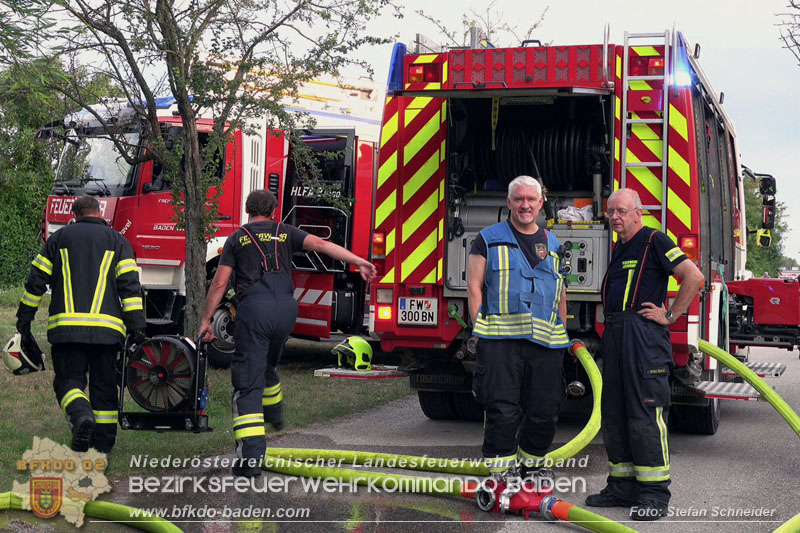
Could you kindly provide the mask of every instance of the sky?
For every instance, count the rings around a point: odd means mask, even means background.
[[[700,62],[715,91],[725,93],[724,106],[736,129],[741,162],[755,172],[771,174],[777,179],[777,200],[786,204],[787,221],[790,228],[796,228],[784,236],[784,255],[800,262],[800,92],[800,64],[780,40],[780,14],[788,12],[785,0],[673,0],[661,3],[614,0],[577,0],[547,3],[497,0],[492,10],[501,14],[501,19],[524,30],[539,17],[545,6],[550,6],[541,26],[531,37],[554,45],[603,44],[604,23],[610,23],[610,42],[622,45],[625,33],[654,33],[675,28],[683,33],[689,42],[701,44]],[[419,0],[401,0],[406,17],[399,21],[386,15],[370,23],[368,31],[388,37],[399,33],[399,41],[410,46],[418,32],[437,42],[444,41],[434,25],[414,12],[421,9],[450,29],[462,29],[461,16],[474,12],[484,14],[490,2],[442,0],[434,2]],[[391,50],[391,44],[365,50],[358,54],[372,65],[377,80],[386,80]]]

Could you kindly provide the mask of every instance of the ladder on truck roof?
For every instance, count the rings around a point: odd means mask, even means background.
[[[662,33],[624,33],[622,84],[621,125],[621,148],[620,152],[621,168],[621,187],[625,189],[627,180],[627,172],[629,168],[660,168],[662,189],[661,204],[643,205],[642,210],[661,211],[661,230],[666,231],[668,156],[669,104],[670,50],[670,31],[666,30]],[[645,161],[629,162],[627,156],[627,149],[628,127],[634,124],[660,124],[662,145],[663,151],[661,161]],[[630,82],[641,81],[659,81],[663,82],[662,89],[663,100],[661,118],[629,118],[628,97],[630,89]],[[629,75],[629,58],[631,47],[630,41],[641,39],[659,39],[663,39],[664,49],[664,64],[663,75]]]

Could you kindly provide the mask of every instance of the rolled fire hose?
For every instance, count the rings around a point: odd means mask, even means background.
[[[284,474],[307,477],[335,479],[342,483],[365,485],[378,483],[395,491],[460,496],[473,499],[475,487],[474,483],[463,483],[457,480],[449,483],[441,479],[307,464],[309,460],[325,462],[335,461],[339,464],[367,464],[395,466],[409,470],[488,477],[489,471],[482,462],[401,455],[387,453],[337,450],[270,448],[262,466],[264,469]],[[573,457],[588,445],[599,432],[601,419],[600,412],[602,384],[601,374],[592,356],[581,342],[574,341],[569,348],[586,370],[593,392],[593,409],[589,420],[582,430],[567,444],[545,455],[545,460],[556,461]],[[629,532],[635,530],[589,511],[563,501],[551,497],[544,514],[560,520],[571,522],[593,531],[604,532]]]
[[[124,523],[129,526],[144,531],[155,533],[180,533],[182,530],[174,524],[158,516],[142,513],[134,513],[135,508],[124,505],[99,501],[87,501],[84,507],[85,515],[94,518]],[[22,504],[22,498],[12,492],[0,493],[0,510],[14,510],[23,511]]]

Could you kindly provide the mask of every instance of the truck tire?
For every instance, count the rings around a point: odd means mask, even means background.
[[[673,427],[677,428],[680,432],[689,434],[714,435],[718,428],[720,419],[721,401],[713,397],[706,406],[676,405],[672,407],[672,415],[674,418],[674,424],[669,424]]]
[[[418,397],[420,406],[425,416],[433,420],[455,420],[460,418],[456,409],[453,397],[453,393],[445,391],[434,391],[418,390]]]
[[[484,409],[476,401],[472,393],[461,393],[455,392],[453,395],[454,405],[459,418],[466,421],[484,421]]]

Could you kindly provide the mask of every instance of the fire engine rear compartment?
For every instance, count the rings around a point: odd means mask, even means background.
[[[506,202],[508,182],[521,174],[540,178],[546,190],[553,216],[562,208],[591,206],[590,216],[595,222],[572,227],[556,224],[552,229],[568,249],[567,265],[570,287],[579,289],[586,295],[580,298],[599,299],[599,287],[606,264],[610,234],[598,212],[610,191],[611,173],[613,110],[611,96],[596,94],[561,94],[550,91],[527,96],[454,98],[448,100],[447,173],[448,177],[446,235],[445,295],[464,297],[467,284],[466,270],[469,251],[479,230],[509,217]],[[493,133],[493,104],[496,104],[496,126]],[[545,224],[544,209],[539,220],[540,226]]]

